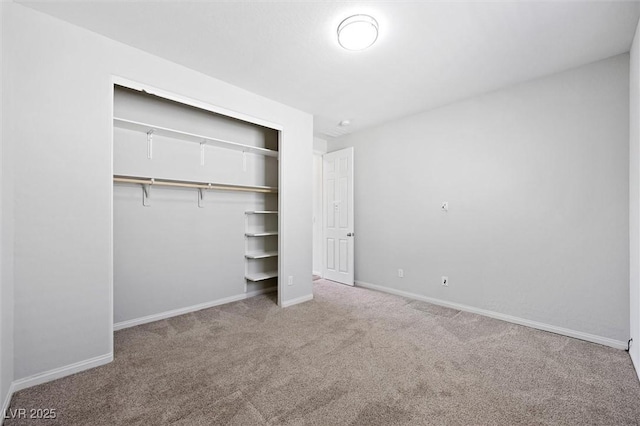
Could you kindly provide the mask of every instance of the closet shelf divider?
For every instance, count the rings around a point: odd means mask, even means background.
[[[246,259],[260,259],[272,257],[277,257],[279,252],[275,251],[264,251],[262,252],[253,252],[245,254]]]
[[[249,281],[256,282],[278,277],[278,272],[276,271],[267,271],[269,272],[264,272],[252,273],[246,274],[245,278]]]
[[[275,231],[271,232],[266,231],[264,232],[247,232],[246,231],[245,236],[252,237],[258,237],[271,236],[278,235],[278,232]]]

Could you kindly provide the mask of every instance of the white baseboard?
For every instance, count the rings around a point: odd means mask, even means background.
[[[113,359],[113,353],[109,353],[104,355],[103,355],[69,365],[61,367],[41,373],[36,374],[28,377],[16,380],[12,384],[13,392],[14,392],[44,383],[67,376],[86,370],[110,363]]]
[[[297,298],[285,301],[282,302],[282,306],[283,308],[290,307],[294,305],[310,301],[313,299],[313,294],[308,295]]]
[[[627,349],[627,343],[625,342],[560,327],[521,318],[509,315],[452,302],[446,301],[387,287],[360,281],[355,281],[357,286],[426,302],[442,306],[493,318],[537,329],[571,337],[619,349]]]
[[[14,384],[15,383],[11,383],[4,401],[2,407],[2,415],[0,418],[0,426],[4,425],[4,414],[8,411],[13,393],[16,391]]]
[[[312,271],[312,275],[321,276],[319,277],[323,278],[322,275],[322,273],[318,271]]]
[[[115,323],[113,327],[114,331],[132,327],[173,317],[201,310],[220,305],[242,300],[259,295],[269,293],[277,290],[277,287],[269,287],[271,288],[261,289],[238,295],[186,307],[147,316],[135,319]]]

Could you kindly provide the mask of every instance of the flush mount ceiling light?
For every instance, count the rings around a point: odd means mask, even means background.
[[[346,49],[355,51],[365,49],[371,46],[376,40],[378,36],[378,23],[374,18],[368,15],[355,15],[349,17],[342,21],[338,27],[338,40],[341,46]]]

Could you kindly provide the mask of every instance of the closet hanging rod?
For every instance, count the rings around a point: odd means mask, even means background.
[[[159,179],[143,177],[128,176],[118,175],[114,175],[113,178],[114,183],[126,183],[146,185],[191,188],[210,190],[217,190],[240,191],[250,192],[271,193],[278,193],[278,187],[260,186],[238,185],[219,183],[197,182],[166,179]]]

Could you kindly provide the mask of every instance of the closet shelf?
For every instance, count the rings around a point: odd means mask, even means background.
[[[278,251],[266,251],[262,252],[258,252],[248,253],[244,256],[248,259],[259,259],[273,257],[277,257],[278,255]]]
[[[242,185],[238,185],[221,183],[213,183],[163,179],[159,179],[144,177],[114,175],[112,180],[116,183],[126,183],[146,185],[159,186],[181,187],[188,188],[194,188],[206,190],[219,190],[240,191],[266,193],[277,193],[278,191],[277,187]]]
[[[250,237],[258,237],[271,236],[278,235],[278,232],[276,231],[273,231],[269,232],[249,232],[245,233],[245,236]]]
[[[115,127],[147,133],[151,133],[154,135],[164,136],[189,142],[204,143],[208,145],[258,154],[270,157],[278,158],[278,151],[268,149],[210,137],[158,126],[140,122],[129,120],[123,118],[113,117]]]
[[[245,275],[246,280],[254,282],[261,281],[273,278],[275,278],[279,275],[277,271],[270,271],[268,272],[262,272],[247,274]]]
[[[249,215],[260,214],[278,214],[278,211],[246,211],[245,214]]]

